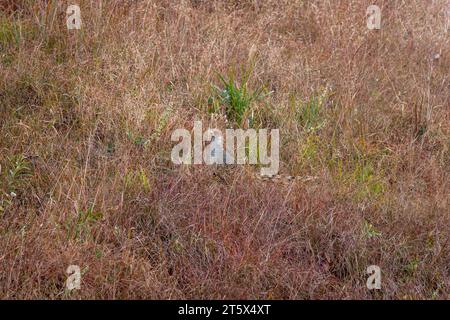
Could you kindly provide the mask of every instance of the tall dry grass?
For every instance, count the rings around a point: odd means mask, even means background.
[[[365,12],[371,0],[256,1],[148,0],[136,1],[81,1],[82,30],[66,30],[66,1],[0,1],[0,276],[0,297],[7,299],[151,298],[360,299],[447,299],[450,285],[449,208],[450,121],[449,94],[450,50],[446,1],[373,1],[382,8],[382,30],[367,30]],[[171,134],[175,128],[191,128],[197,118],[212,126],[225,126],[208,113],[214,85],[220,85],[216,74],[243,76],[241,69],[253,69],[248,86],[255,88],[263,86],[270,94],[252,104],[258,126],[281,129],[281,174],[318,177],[314,181],[283,184],[258,181],[254,167],[212,168],[207,166],[177,167],[170,162]],[[68,292],[65,288],[67,266],[79,265],[83,271],[81,290]],[[372,292],[366,288],[366,267],[379,264],[382,271],[382,290]],[[308,112],[313,103],[318,112]]]

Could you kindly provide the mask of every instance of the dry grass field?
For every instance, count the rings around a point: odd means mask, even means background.
[[[450,299],[450,287],[450,93],[449,1],[445,0],[134,0],[88,0],[64,1],[0,0],[0,299]],[[172,148],[171,133],[178,128],[192,128],[194,120],[202,120],[206,127],[280,128],[280,174],[314,178],[284,182],[258,180],[259,166],[174,165],[170,158]],[[220,76],[249,96],[247,108],[233,123],[223,121],[227,108],[217,89],[226,90]],[[82,30],[66,29],[66,8],[71,3],[81,7]],[[67,266],[79,265],[82,273],[81,290],[66,290]],[[382,273],[382,290],[368,290],[366,267],[378,264]],[[373,3],[382,9],[381,30],[368,30],[366,8]]]

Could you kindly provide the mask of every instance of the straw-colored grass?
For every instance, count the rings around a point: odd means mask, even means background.
[[[81,8],[82,30],[66,30],[66,1],[0,1],[0,277],[0,297],[4,299],[153,298],[356,299],[449,299],[450,277],[449,209],[450,121],[449,89],[450,51],[447,1],[373,0],[382,10],[382,30],[366,29],[366,0],[257,1],[148,0],[136,1],[77,1]],[[281,129],[280,173],[298,176],[315,176],[315,180],[282,184],[260,181],[254,177],[260,171],[250,166],[215,168],[208,166],[176,166],[170,162],[171,134],[176,128],[192,128],[194,120],[204,120],[204,126],[224,126],[222,117],[211,117],[211,112],[232,117],[240,124],[252,123],[257,127]],[[372,292],[366,288],[366,267],[377,264],[382,270],[382,290]],[[67,291],[65,285],[68,265],[79,265],[82,271],[81,290]],[[216,88],[240,93],[247,91],[234,102],[228,101]],[[262,90],[256,99],[249,96]]]

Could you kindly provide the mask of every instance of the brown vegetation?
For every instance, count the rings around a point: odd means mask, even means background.
[[[450,50],[448,28],[447,1],[373,1],[382,8],[382,29],[370,31],[366,26],[367,0],[256,1],[204,1],[200,0],[114,1],[81,0],[82,30],[66,30],[66,1],[22,1],[0,1],[0,152],[0,297],[5,299],[28,298],[74,299],[179,298],[333,299],[340,298],[375,299],[448,299],[450,282],[449,204],[450,126],[449,90]],[[258,170],[250,166],[215,168],[207,166],[178,167],[170,163],[171,133],[176,128],[191,128],[195,118],[219,127],[225,125],[211,116],[211,104],[217,103],[212,85],[221,86],[217,73],[242,79],[244,70],[251,70],[248,88],[266,88],[264,98],[251,102],[256,126],[281,129],[281,174],[318,177],[310,181],[281,184],[260,181],[254,177]],[[382,271],[382,290],[372,292],[366,288],[366,267],[379,264]],[[81,290],[66,291],[67,266],[79,265],[83,271]]]

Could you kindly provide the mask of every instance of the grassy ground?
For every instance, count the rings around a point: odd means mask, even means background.
[[[370,31],[366,26],[366,8],[373,2],[364,0],[258,1],[147,0],[137,1],[81,1],[82,30],[66,30],[66,1],[1,1],[0,26],[0,298],[24,298],[141,298],[388,299],[448,299],[450,284],[449,201],[450,129],[449,80],[450,60],[447,1],[372,1],[382,8],[382,29]],[[218,169],[207,166],[177,167],[170,162],[171,134],[176,128],[192,128],[194,120],[204,120],[204,126],[224,127],[224,113],[237,125],[281,129],[281,174],[317,177],[312,181],[281,184],[260,181],[254,177],[260,170],[249,165]],[[382,290],[371,291],[366,288],[366,267],[377,264],[382,270]],[[67,266],[79,265],[82,271],[81,290],[68,291],[65,287]],[[233,90],[245,92],[235,103],[225,97]]]

